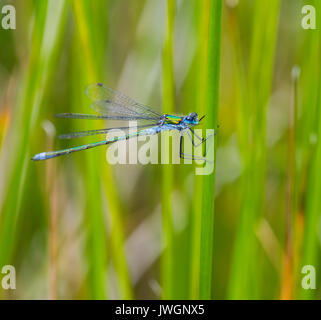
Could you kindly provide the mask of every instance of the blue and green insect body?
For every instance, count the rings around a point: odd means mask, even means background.
[[[182,116],[163,114],[163,115],[139,103],[119,92],[104,86],[100,83],[96,83],[88,86],[85,92],[87,96],[93,100],[91,107],[96,111],[97,115],[93,114],[65,113],[56,115],[60,118],[87,119],[100,119],[126,121],[136,121],[140,123],[137,126],[137,131],[133,133],[128,132],[123,135],[84,145],[51,152],[43,152],[34,156],[31,160],[44,160],[71,153],[113,143],[122,140],[126,140],[139,135],[152,135],[160,133],[167,130],[177,130],[181,132],[180,153],[181,158],[186,156],[182,150],[182,143],[183,133],[186,131],[194,146],[195,145],[190,134],[194,134],[192,127],[198,125],[200,121],[197,114],[193,112],[186,116]],[[106,134],[114,129],[129,130],[129,127],[119,127],[117,128],[111,128],[83,131],[60,135],[59,138],[67,139],[102,134]],[[203,143],[204,140],[195,135]]]

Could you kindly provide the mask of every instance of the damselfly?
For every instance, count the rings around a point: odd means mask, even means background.
[[[204,116],[199,119],[197,114],[193,112],[186,116],[181,116],[165,114],[161,114],[144,105],[138,103],[132,99],[119,92],[107,87],[100,83],[88,85],[85,91],[86,95],[94,101],[91,106],[98,115],[91,114],[67,113],[57,114],[56,117],[61,118],[84,119],[101,119],[127,121],[138,121],[137,131],[133,133],[129,132],[122,135],[110,139],[106,139],[96,142],[57,151],[40,153],[34,156],[31,160],[44,160],[75,152],[113,143],[121,140],[125,140],[142,135],[152,135],[160,133],[167,130],[177,130],[181,133],[180,140],[180,158],[195,160],[203,160],[208,161],[204,158],[186,154],[183,151],[183,134],[187,133],[192,142],[193,146],[196,147],[200,145],[210,137],[202,139],[194,132],[193,127],[200,123]],[[83,131],[60,135],[59,138],[66,139],[109,133],[111,130],[120,129],[125,131],[130,129],[129,125],[128,127],[109,128],[94,130]],[[194,143],[193,136],[199,140],[198,144]]]

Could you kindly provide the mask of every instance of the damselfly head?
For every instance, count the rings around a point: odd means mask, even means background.
[[[186,121],[187,121],[192,124],[195,125],[196,125],[200,122],[199,121],[197,113],[193,112],[191,113],[186,117]]]

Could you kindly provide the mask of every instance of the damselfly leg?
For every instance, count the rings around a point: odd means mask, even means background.
[[[184,137],[185,136],[181,135],[180,140],[180,157],[181,159],[196,160],[202,160],[209,163],[214,163],[214,162],[207,159],[206,158],[207,152],[206,150],[205,157],[202,157],[184,153],[183,150],[183,142]],[[194,147],[195,148],[196,148],[201,145],[207,140],[217,134],[215,133],[210,135],[206,138],[203,139],[198,136],[197,137],[201,142],[197,144],[196,145],[189,131],[186,131]],[[195,132],[190,128],[193,134],[196,136]]]
[[[201,141],[200,143],[196,144],[195,143],[193,138],[189,132],[187,131],[189,137],[194,147],[197,147],[205,142],[205,141],[214,136],[217,134],[217,131],[210,135],[205,138],[202,138],[197,135],[192,128],[189,128],[189,129],[196,138]]]

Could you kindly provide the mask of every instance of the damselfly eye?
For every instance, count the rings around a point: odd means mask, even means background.
[[[187,120],[195,122],[198,122],[198,117],[197,113],[193,112],[188,115]]]

